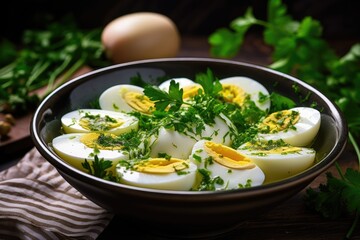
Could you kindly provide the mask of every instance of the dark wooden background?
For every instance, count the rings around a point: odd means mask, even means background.
[[[23,30],[27,28],[42,27],[51,19],[59,20],[66,15],[72,15],[81,26],[91,28],[98,27],[102,27],[111,20],[119,16],[129,13],[141,11],[151,11],[164,14],[171,18],[177,25],[182,35],[208,35],[216,29],[220,27],[228,26],[230,21],[243,14],[248,6],[252,6],[256,17],[265,19],[267,0],[217,0],[213,1],[203,0],[103,0],[100,1],[96,0],[55,0],[51,1],[47,0],[22,0],[18,1],[14,0],[5,0],[0,7],[0,26],[1,30],[0,37],[4,37],[9,38],[15,41],[19,39]],[[360,0],[325,0],[321,1],[311,0],[282,0],[287,5],[288,11],[295,19],[300,19],[308,15],[320,21],[324,27],[324,37],[329,39],[360,38],[360,15]]]

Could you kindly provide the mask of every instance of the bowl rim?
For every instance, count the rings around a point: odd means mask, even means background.
[[[299,186],[299,182],[304,183],[309,183],[333,164],[345,148],[347,143],[348,129],[346,122],[342,113],[338,107],[334,103],[318,90],[307,83],[290,75],[263,66],[245,62],[232,60],[212,58],[194,57],[178,57],[176,58],[165,58],[141,60],[112,65],[91,71],[75,78],[65,83],[56,89],[43,99],[35,111],[32,118],[30,126],[30,135],[35,146],[42,156],[48,161],[60,172],[65,173],[74,177],[80,177],[82,179],[95,184],[105,184],[112,188],[122,188],[131,191],[140,191],[146,193],[172,195],[176,196],[181,195],[202,196],[215,195],[229,196],[235,193],[248,194],[255,195],[280,190],[286,187]],[[275,182],[249,188],[238,189],[218,191],[186,191],[164,190],[137,187],[109,181],[96,177],[77,169],[64,161],[59,157],[43,142],[38,131],[38,127],[40,122],[42,110],[48,105],[48,101],[60,91],[68,87],[76,82],[82,83],[88,78],[109,71],[128,66],[143,64],[159,63],[161,62],[204,62],[237,65],[262,71],[288,79],[302,86],[311,91],[322,99],[330,109],[333,115],[334,119],[341,128],[337,128],[338,138],[338,142],[344,144],[336,144],[327,155],[327,156],[318,163],[306,170],[294,176]]]

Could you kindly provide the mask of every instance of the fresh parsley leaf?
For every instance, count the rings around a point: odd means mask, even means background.
[[[174,99],[176,103],[183,104],[183,89],[179,87],[179,83],[176,83],[173,79],[170,83],[169,90],[169,96],[173,99]]]
[[[235,57],[238,52],[243,41],[244,35],[245,34],[239,33],[234,33],[234,32],[230,30],[225,28],[220,28],[222,29],[219,29],[210,36],[208,41],[211,45],[212,46],[210,51],[213,56],[222,57],[222,58],[229,57]]]
[[[143,88],[149,84],[143,80],[141,75],[138,72],[136,75],[131,77],[130,80],[130,84],[135,85],[140,87],[144,87]]]
[[[319,190],[317,191],[311,188],[307,189],[307,194],[306,199],[307,206],[317,211],[327,218],[335,219],[345,214],[349,213],[360,212],[360,172],[350,168],[348,168],[345,173],[342,179],[335,178],[331,173],[327,173],[327,183],[319,185]]]
[[[158,86],[148,85],[144,87],[144,94],[151,100],[155,102],[155,106],[156,110],[161,111],[165,111],[165,110],[169,105],[170,107],[169,111],[175,111],[179,110],[182,104],[184,103],[182,98],[183,94],[183,89],[179,87],[179,83],[177,83],[173,80],[171,80],[169,88],[169,92],[164,91],[159,88]]]
[[[108,174],[107,170],[112,167],[112,161],[109,160],[99,159],[97,155],[94,155],[94,159],[90,164],[88,160],[86,159],[81,163],[83,168],[87,170],[89,174],[90,174],[103,179],[107,177],[109,173]]]
[[[327,184],[320,184],[317,190],[310,188],[306,189],[305,203],[308,208],[316,211],[320,213],[324,217],[332,219],[335,219],[347,212],[346,203],[343,199],[342,194],[344,187],[340,180],[336,179],[331,173],[326,173],[327,180]]]
[[[264,39],[267,44],[274,45],[280,44],[284,46],[288,45],[283,43],[285,42],[280,43],[280,41],[285,41],[289,42],[292,39],[288,39],[298,28],[298,23],[292,20],[292,19],[288,14],[287,16],[287,11],[286,6],[282,4],[281,0],[273,0],[268,2],[268,17],[267,21],[262,24],[265,28],[264,33]]]
[[[236,55],[240,47],[244,40],[244,36],[248,29],[253,25],[257,23],[257,19],[255,19],[252,12],[252,8],[248,8],[244,16],[238,18],[234,20],[230,23],[230,28],[233,30],[225,29],[227,28],[222,28],[218,30],[209,37],[209,43],[212,45],[211,52],[212,55],[222,57],[232,57]]]
[[[271,103],[271,107],[270,112],[274,112],[281,111],[281,110],[294,108],[297,104],[291,99],[284,96],[275,92],[272,92],[270,95]]]
[[[359,170],[348,168],[344,175],[342,172],[338,164],[336,163],[337,170],[341,178],[335,178],[331,173],[327,172],[327,180],[326,184],[320,184],[317,191],[311,188],[307,189],[305,199],[305,204],[310,208],[320,213],[325,217],[334,219],[344,214],[353,214],[355,215],[353,223],[346,236],[349,239],[360,217],[360,174]],[[360,162],[360,150],[355,139],[349,131],[349,137],[350,141],[354,147],[358,159]]]
[[[95,155],[94,160],[92,166],[94,170],[94,176],[101,178],[104,178],[107,174],[106,170],[110,168],[111,168],[112,164],[113,163],[109,160],[99,159],[97,155]]]
[[[207,73],[198,73],[195,78],[195,82],[199,83],[203,88],[204,93],[207,95],[211,96],[215,96],[222,90],[222,86],[218,79],[214,76],[213,72],[208,68],[206,72]]]
[[[341,184],[343,184],[344,188],[342,196],[347,204],[347,207],[348,211],[353,212],[360,212],[360,172],[355,170],[351,168],[348,168],[345,173],[344,176],[344,180],[346,181],[341,181]]]

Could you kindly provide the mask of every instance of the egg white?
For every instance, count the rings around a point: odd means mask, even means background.
[[[301,150],[299,152],[289,153],[278,153],[276,152],[263,154],[263,151],[259,150],[249,149],[245,144],[239,147],[238,151],[254,161],[256,165],[260,167],[265,174],[266,178],[266,183],[272,182],[284,179],[295,175],[309,168],[314,164],[316,152],[313,149],[309,148],[300,147]]]
[[[207,160],[210,156],[205,149],[205,144],[206,140],[201,140],[196,143],[193,148],[191,154],[189,158],[193,163],[197,165],[198,169],[202,169],[204,168],[211,172],[211,176],[214,177],[220,176],[224,181],[224,185],[216,184],[216,190],[234,189],[238,189],[239,185],[246,186],[248,181],[251,180],[251,186],[258,186],[263,184],[265,176],[261,169],[257,166],[249,169],[233,169],[220,164],[216,161],[212,161],[212,164],[207,163],[206,158]],[[201,160],[199,162],[199,156]]]
[[[190,136],[184,134],[171,129],[167,129],[162,126],[159,130],[158,135],[151,138],[153,143],[151,147],[151,157],[157,157],[161,154],[165,153],[175,158],[183,159],[187,159],[191,152],[193,146],[196,142],[196,140]]]
[[[136,110],[131,106],[130,106],[124,98],[124,95],[128,92],[134,92],[143,95],[144,93],[143,94],[144,89],[141,87],[128,84],[123,84],[119,85],[116,85],[107,89],[100,95],[99,100],[99,104],[101,109],[114,111],[121,112],[130,112],[134,110]]]
[[[269,93],[267,89],[261,84],[259,82],[247,77],[240,76],[237,76],[233,77],[225,78],[218,81],[222,84],[228,84],[236,86],[240,88],[246,93],[250,95],[250,99],[255,103],[258,108],[264,111],[270,109],[270,98],[266,98],[268,99],[263,102],[259,102],[259,94],[260,92],[266,96],[269,96]]]
[[[197,140],[200,140],[201,138],[205,138],[214,142],[223,144],[227,146],[231,145],[230,131],[229,127],[224,119],[220,117],[215,117],[214,120],[215,123],[210,125],[208,124],[205,125],[205,129],[203,131],[200,139],[198,136]],[[229,121],[231,120],[226,119]]]
[[[102,119],[106,116],[124,122],[119,126],[115,127],[105,131],[105,132],[112,133],[118,135],[122,133],[128,132],[132,130],[136,130],[138,127],[138,119],[134,117],[124,113],[112,111],[95,109],[79,109],[81,110],[76,110],[68,113],[62,116],[61,121],[63,129],[65,133],[84,133],[91,132],[91,130],[84,128],[80,125],[80,119],[88,114],[93,115],[99,115]]]
[[[187,191],[191,189],[195,181],[197,168],[195,164],[189,162],[189,167],[183,170],[186,174],[178,174],[177,172],[169,173],[161,173],[163,174],[155,173],[149,173],[139,172],[134,170],[130,170],[122,166],[118,166],[116,169],[118,176],[120,176],[120,182],[126,184],[134,186],[147,188],[167,190],[182,190]]]
[[[94,160],[94,149],[86,146],[79,140],[87,133],[69,133],[71,134],[66,134],[55,137],[52,141],[52,146],[57,155],[65,161],[76,168],[80,170],[85,171],[81,163],[83,163],[86,158],[89,162]],[[126,152],[119,150],[108,150],[98,149],[99,151],[97,155],[99,159],[109,160],[112,161],[112,167],[108,170],[115,172],[116,165],[119,160],[124,160],[128,159],[128,155]]]
[[[205,129],[198,135],[189,132],[185,134],[176,131],[172,129],[168,129],[161,127],[157,135],[152,136],[151,157],[158,157],[159,154],[164,153],[168,154],[172,157],[183,159],[187,159],[191,153],[192,149],[196,142],[202,139],[210,140],[214,142],[219,143],[226,145],[231,145],[231,140],[229,132],[230,130],[228,126],[224,120],[218,116],[214,118],[215,123],[210,125],[205,123]]]
[[[258,137],[268,140],[277,140],[281,139],[285,142],[291,145],[296,146],[309,146],[315,138],[319,130],[321,121],[321,115],[319,111],[313,108],[305,107],[298,107],[290,109],[290,110],[299,112],[300,116],[299,120],[295,125],[294,123],[294,128],[287,129],[280,131],[276,133],[260,133]]]

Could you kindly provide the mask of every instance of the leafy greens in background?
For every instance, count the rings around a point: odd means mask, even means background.
[[[246,34],[251,26],[263,26],[263,38],[265,43],[271,46],[273,50],[272,55],[273,62],[269,67],[279,71],[293,75],[317,88],[336,103],[343,112],[348,123],[350,140],[356,152],[358,159],[360,159],[360,152],[356,140],[360,135],[360,43],[355,44],[345,56],[339,58],[335,52],[322,37],[322,26],[318,21],[309,16],[299,21],[294,20],[287,12],[286,6],[279,0],[268,0],[267,20],[257,19],[249,7],[244,15],[232,21],[229,28],[223,28],[219,29],[209,36],[209,41],[212,55],[217,57],[230,58],[236,56],[243,43]],[[319,186],[319,192],[308,188],[306,199],[307,204],[327,217],[336,217],[345,211],[355,214],[355,220],[346,237],[350,237],[359,219],[360,209],[360,174],[358,170],[348,169],[345,174],[342,173],[340,167],[336,165],[341,179],[336,178],[330,174],[327,175],[327,184]]]
[[[88,31],[82,30],[77,27],[72,19],[65,18],[62,22],[51,23],[45,30],[28,30],[24,32],[21,44],[21,50],[17,50],[15,45],[4,39],[0,41],[0,112],[8,112],[19,114],[26,112],[37,104],[42,96],[31,92],[42,87],[47,86],[47,90],[45,95],[67,80],[72,77],[75,72],[85,65],[93,67],[99,67],[108,65],[100,38],[101,33],[100,29],[96,29]],[[58,80],[57,84],[54,80]]]

